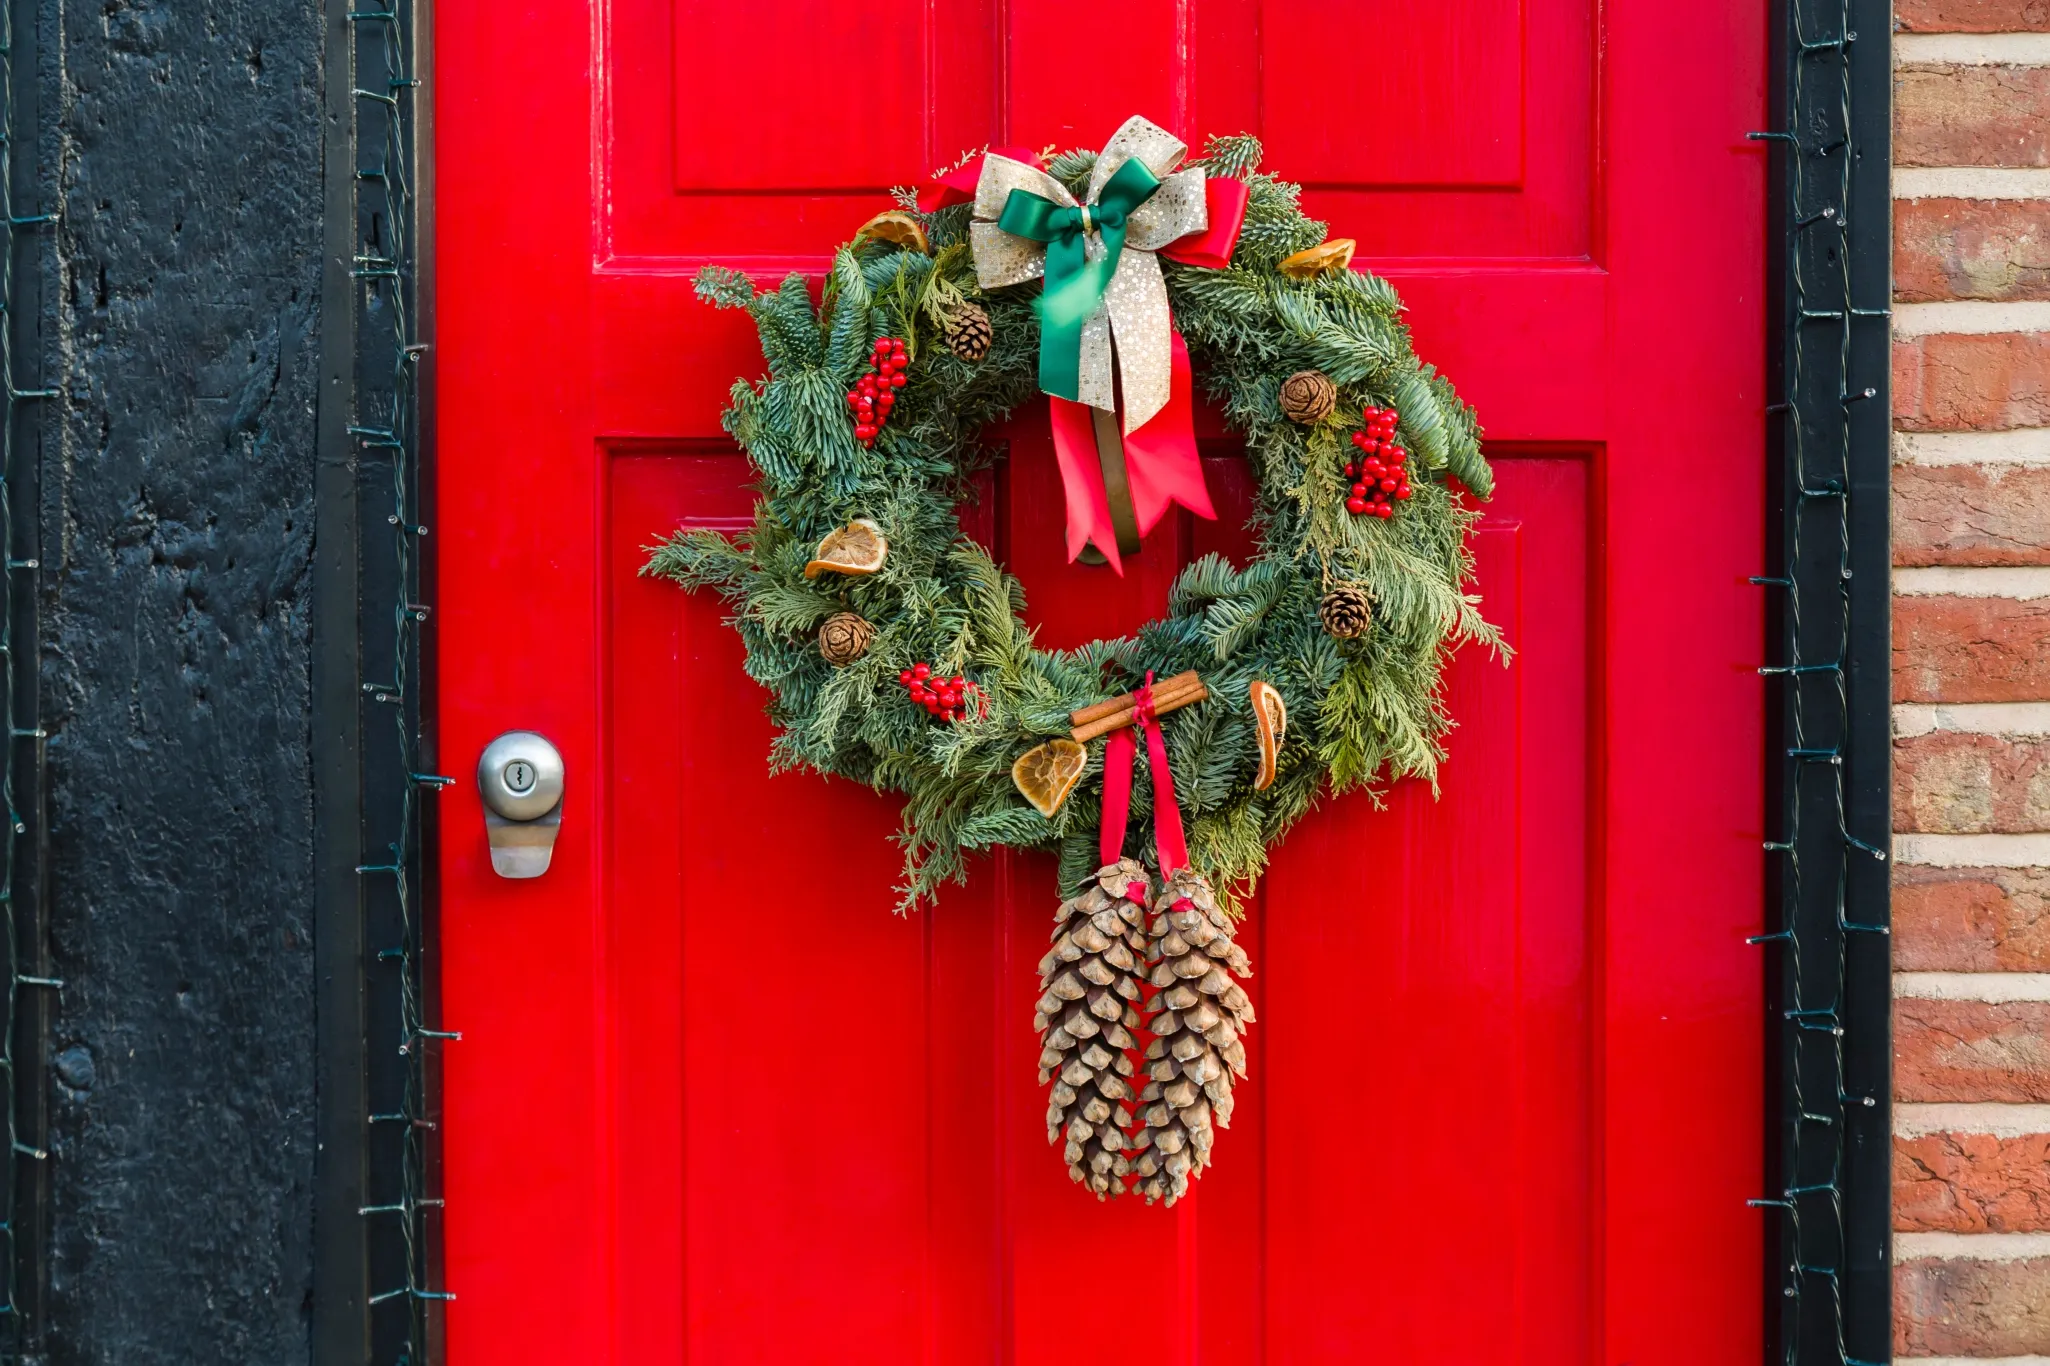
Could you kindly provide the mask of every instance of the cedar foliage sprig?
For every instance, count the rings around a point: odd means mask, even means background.
[[[1204,387],[1244,442],[1257,479],[1258,554],[1243,567],[1206,555],[1175,580],[1167,614],[1129,637],[1056,652],[1035,647],[1021,585],[959,531],[955,508],[990,455],[977,434],[1037,394],[1034,285],[984,293],[976,284],[963,205],[924,215],[931,255],[873,240],[838,252],[815,307],[802,274],[760,291],[739,272],[708,266],[696,284],[705,303],[748,311],[760,336],[767,376],[734,385],[724,422],[759,472],[755,526],[735,538],[693,530],[652,548],[644,571],[721,594],[746,645],[748,673],[769,691],[776,768],[807,768],[904,795],[902,909],[927,898],[981,848],[1059,846],[1063,886],[1079,886],[1096,870],[1101,764],[1050,820],[1023,802],[1008,774],[1020,751],[1068,729],[1068,712],[1143,679],[1199,669],[1212,700],[1163,719],[1195,866],[1225,889],[1257,877],[1272,845],[1321,796],[1410,775],[1433,779],[1452,721],[1442,705],[1442,659],[1464,641],[1506,652],[1469,591],[1472,511],[1444,480],[1449,474],[1482,499],[1493,490],[1475,415],[1443,377],[1416,359],[1395,290],[1375,275],[1347,271],[1296,282],[1278,274],[1279,260],[1325,239],[1326,226],[1301,212],[1298,187],[1257,171],[1257,139],[1213,138],[1203,152],[1211,172],[1246,179],[1249,209],[1230,266],[1217,271],[1162,261],[1173,311]],[[1338,384],[1340,412],[1393,405],[1413,461],[1412,497],[1392,520],[1345,515],[1340,432],[1286,422],[1277,407],[1281,379],[1309,367]],[[901,336],[916,348],[908,383],[872,450],[855,441],[843,397],[879,335]],[[803,577],[819,539],[858,516],[880,523],[892,550],[878,574]],[[896,673],[918,659],[974,680],[988,707],[939,727],[896,686]],[[1274,784],[1254,792],[1257,745],[1247,686],[1258,677],[1280,690],[1292,721]],[[970,298],[990,314],[995,340],[983,361],[971,364],[932,344],[936,312]],[[1350,641],[1325,634],[1315,612],[1322,584],[1336,580],[1363,586],[1375,599],[1375,628]],[[847,609],[877,626],[869,651],[845,669],[829,666],[813,643],[820,622]],[[1096,158],[1084,150],[1054,155],[1048,169],[1071,188],[1084,185]],[[1153,796],[1143,771],[1133,792],[1134,832],[1146,827]]]

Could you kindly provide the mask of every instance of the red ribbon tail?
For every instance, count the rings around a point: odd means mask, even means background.
[[[1137,529],[1142,536],[1151,531],[1172,505],[1180,505],[1201,518],[1214,520],[1216,515],[1206,486],[1193,429],[1192,371],[1187,348],[1177,330],[1171,333],[1171,383],[1169,401],[1156,415],[1124,438],[1124,454]]]
[[[1128,822],[1133,764],[1136,758],[1135,743],[1128,728],[1110,732],[1106,743],[1104,784],[1100,839],[1101,865],[1107,866],[1117,862],[1123,855],[1123,844]]]
[[[1161,877],[1166,878],[1189,862],[1185,838],[1162,732],[1156,720],[1145,724],[1149,759],[1154,787],[1154,822]]]
[[[1121,559],[1103,480],[1102,464],[1096,447],[1092,411],[1089,406],[1050,396],[1051,432],[1066,501],[1066,544],[1068,560],[1073,563],[1086,545],[1095,544],[1115,571],[1122,575]]]

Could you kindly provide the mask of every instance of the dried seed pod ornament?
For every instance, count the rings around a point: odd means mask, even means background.
[[[1328,418],[1335,409],[1337,390],[1335,383],[1318,370],[1304,370],[1291,375],[1283,383],[1279,392],[1279,406],[1284,416],[1300,425],[1314,425]]]
[[[819,649],[824,658],[835,667],[843,667],[854,662],[868,650],[875,633],[873,625],[856,613],[843,611],[833,615],[822,624],[818,636]]]

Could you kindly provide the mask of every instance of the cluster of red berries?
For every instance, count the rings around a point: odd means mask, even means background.
[[[1385,519],[1393,516],[1393,501],[1407,500],[1411,495],[1406,465],[1407,451],[1393,441],[1399,415],[1395,409],[1367,406],[1362,413],[1363,429],[1352,434],[1352,441],[1360,453],[1356,461],[1345,464],[1344,473],[1351,485],[1345,507],[1353,516],[1372,515]]]
[[[935,677],[929,663],[921,662],[900,672],[899,678],[912,700],[923,706],[933,718],[953,722],[965,719],[967,698],[974,693],[980,703],[980,690],[960,676]],[[986,702],[980,709],[986,711]]]
[[[877,340],[872,353],[870,373],[863,375],[845,397],[854,416],[856,437],[866,447],[872,447],[896,400],[895,391],[906,387],[909,362],[906,345],[901,339],[882,337]]]

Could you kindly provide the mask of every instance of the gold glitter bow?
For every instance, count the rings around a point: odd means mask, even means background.
[[[1094,205],[1107,182],[1127,160],[1136,159],[1162,181],[1158,189],[1130,214],[1124,245],[1103,303],[1082,326],[1078,401],[1106,412],[1117,411],[1116,374],[1124,395],[1123,430],[1129,435],[1169,402],[1172,370],[1172,323],[1165,284],[1155,252],[1181,238],[1208,228],[1205,175],[1201,167],[1175,171],[1188,150],[1179,139],[1141,116],[1133,116],[1117,131],[1098,156],[1081,206],[1056,178],[1031,166],[993,153],[985,156],[975,195],[970,240],[980,286],[988,290],[1044,276],[1046,246],[1004,231],[997,224],[1013,189],[1021,189],[1066,208]],[[1105,253],[1099,238],[1088,240],[1089,260],[1099,260]]]

